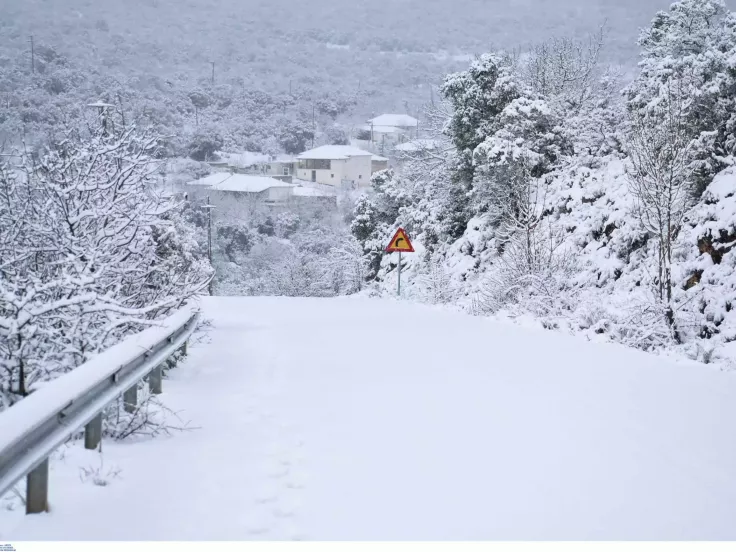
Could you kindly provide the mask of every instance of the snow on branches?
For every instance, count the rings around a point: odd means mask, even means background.
[[[87,130],[70,129],[36,155],[22,150],[0,169],[0,353],[0,408],[4,408],[31,392],[37,384],[76,367],[101,350],[179,306],[205,288],[211,272],[208,263],[196,259],[191,252],[192,245],[175,199],[165,194],[157,185],[155,156],[157,137],[123,125],[113,125],[112,117]]]

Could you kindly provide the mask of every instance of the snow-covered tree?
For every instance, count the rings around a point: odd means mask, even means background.
[[[734,116],[736,81],[734,58],[736,51],[736,17],[726,10],[723,0],[681,0],[672,4],[669,10],[658,13],[649,27],[643,30],[639,40],[641,51],[640,71],[635,81],[625,90],[628,109],[643,118],[651,114],[656,119],[660,103],[668,101],[666,97],[673,86],[682,91],[682,95],[689,99],[683,106],[684,125],[688,136],[694,143],[691,152],[693,166],[697,169],[697,192],[701,193],[715,174],[731,163],[736,143],[734,132]]]
[[[92,355],[175,308],[204,289],[211,274],[208,264],[196,255],[196,244],[191,238],[174,199],[157,188],[157,171],[153,161],[157,140],[154,136],[127,126],[97,125],[88,132],[69,129],[61,141],[51,144],[37,156],[22,151],[0,171],[0,241],[0,337],[2,406],[7,406],[32,391],[35,384],[78,366]]]
[[[354,206],[350,229],[351,233],[362,247],[368,267],[367,276],[369,280],[374,279],[378,274],[386,245],[392,234],[398,226],[406,225],[402,217],[410,201],[409,184],[394,171],[389,169],[374,174],[372,178],[372,192],[371,197],[365,194],[361,195],[357,200]]]
[[[598,32],[584,40],[567,37],[558,37],[535,45],[518,60],[518,72],[534,93],[558,103],[563,110],[570,114],[577,114],[592,101],[600,71],[599,60],[605,37],[605,28],[600,28]]]
[[[476,148],[488,137],[494,134],[496,130],[495,120],[505,107],[521,95],[518,81],[514,78],[511,60],[496,54],[485,54],[471,64],[470,68],[466,71],[450,75],[445,78],[441,90],[444,97],[450,102],[452,113],[445,130],[456,148],[456,169],[459,181],[467,183],[472,181],[475,170],[473,156]]]
[[[657,245],[657,284],[659,300],[666,306],[666,317],[678,340],[672,301],[673,280],[672,271],[674,242],[681,229],[686,212],[693,204],[693,171],[690,154],[691,143],[686,120],[687,91],[677,87],[682,81],[666,83],[667,91],[661,94],[661,102],[644,117],[640,116],[632,121],[627,148],[633,168],[630,177],[630,189],[637,201],[637,214],[642,226],[655,238]]]

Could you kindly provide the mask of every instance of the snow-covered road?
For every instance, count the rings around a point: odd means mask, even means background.
[[[165,383],[165,402],[200,429],[148,442],[105,445],[103,471],[122,470],[103,487],[79,481],[79,466],[99,466],[99,454],[71,446],[51,468],[51,514],[27,517],[11,512],[0,512],[0,536],[11,540],[70,539],[190,540],[291,539],[736,539],[736,378],[707,367],[674,362],[611,345],[594,344],[557,333],[527,329],[408,303],[362,299],[213,298],[204,301],[205,315],[214,324],[206,341],[191,348],[189,359]]]

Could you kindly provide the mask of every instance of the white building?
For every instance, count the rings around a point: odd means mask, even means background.
[[[263,174],[271,176],[287,177],[294,176],[297,162],[296,158],[290,155],[282,154],[283,155],[270,156],[269,161],[260,164],[260,168]]]
[[[373,155],[371,164],[372,168],[372,173],[387,169],[388,167],[389,159],[378,155]]]
[[[207,191],[246,194],[268,203],[286,202],[292,195],[293,184],[286,183],[272,178],[233,173],[217,172],[198,180],[189,182],[185,191],[190,192],[203,192]]]
[[[361,129],[370,133],[372,142],[378,150],[416,138],[418,131],[419,121],[415,118],[405,114],[384,114],[370,120]]]
[[[369,185],[372,172],[372,153],[351,146],[337,145],[326,145],[305,152],[297,156],[298,162],[296,171],[298,179],[329,185],[339,188],[349,188]]]
[[[219,172],[188,183],[183,190],[190,201],[205,201],[209,197],[209,202],[217,208],[219,213],[236,217],[244,215],[251,216],[263,208],[282,210],[298,210],[313,208],[322,210],[336,208],[336,195],[321,190],[299,186],[269,177]]]

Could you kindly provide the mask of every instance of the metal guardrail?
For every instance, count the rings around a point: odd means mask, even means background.
[[[186,306],[156,326],[128,338],[70,372],[52,381],[0,414],[0,496],[7,492],[23,477],[27,476],[26,513],[38,513],[48,511],[48,457],[54,450],[85,426],[85,448],[94,449],[100,444],[102,431],[102,410],[123,394],[125,411],[132,412],[136,410],[138,383],[147,376],[151,393],[162,393],[162,363],[179,349],[186,355],[187,343],[197,324],[200,313]]]

